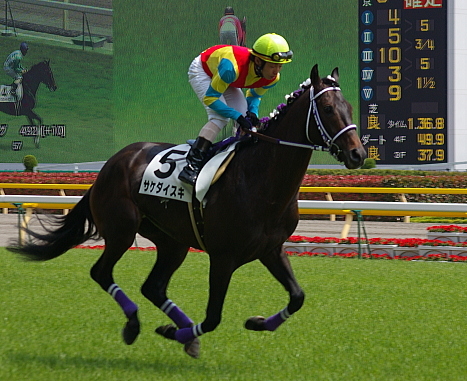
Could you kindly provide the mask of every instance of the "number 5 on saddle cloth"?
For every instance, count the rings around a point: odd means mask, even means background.
[[[190,148],[190,144],[184,144],[175,146],[161,152],[155,156],[145,170],[141,183],[139,193],[191,203],[194,188],[178,180],[178,175],[182,170],[186,164],[186,156]],[[210,186],[219,178],[234,155],[236,144],[239,142],[235,142],[215,154],[205,165],[202,169],[195,185],[195,193],[198,201],[202,202]]]

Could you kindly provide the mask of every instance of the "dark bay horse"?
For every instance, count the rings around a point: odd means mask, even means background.
[[[17,102],[0,102],[0,111],[10,115],[18,116],[23,115],[27,117],[30,125],[42,125],[42,118],[37,114],[33,110],[36,105],[36,95],[38,88],[41,83],[44,83],[50,91],[55,91],[57,88],[53,74],[51,69],[49,60],[44,60],[32,66],[23,76],[22,87],[23,85],[23,97],[21,101]]]
[[[167,143],[134,143],[124,148],[109,159],[100,172],[94,184],[70,213],[59,218],[58,225],[43,235],[30,232],[36,240],[24,246],[8,248],[37,262],[52,259],[90,238],[104,237],[106,249],[91,270],[91,277],[118,302],[127,318],[123,331],[124,342],[132,344],[140,332],[137,306],[116,284],[113,277],[113,267],[132,244],[137,233],[151,240],[157,247],[157,260],[141,289],[143,295],[166,314],[174,323],[156,329],[157,333],[185,345],[185,351],[194,358],[199,356],[199,336],[215,329],[220,323],[225,296],[234,271],[248,262],[259,260],[284,287],[289,294],[289,304],[275,315],[267,318],[258,316],[248,319],[245,324],[246,329],[274,331],[288,318],[300,309],[304,301],[304,293],[295,278],[282,244],[294,231],[299,220],[297,194],[314,149],[328,150],[348,168],[359,168],[367,156],[352,121],[351,106],[344,98],[337,83],[338,79],[337,67],[328,78],[320,79],[316,64],[307,82],[289,98],[263,130],[237,151],[223,175],[211,187],[206,195],[202,213],[204,225],[204,245],[200,244],[192,224],[187,203],[138,193],[144,170],[157,153],[173,146]],[[190,247],[200,248],[205,247],[210,259],[209,296],[205,320],[197,325],[167,296],[168,283],[174,273],[183,262]]]

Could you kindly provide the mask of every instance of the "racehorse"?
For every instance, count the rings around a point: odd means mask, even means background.
[[[43,121],[41,117],[33,111],[36,105],[36,93],[40,84],[43,82],[50,91],[55,91],[57,88],[50,64],[50,60],[44,60],[32,66],[23,76],[22,84],[23,88],[23,98],[18,102],[0,102],[0,111],[10,115],[18,116],[23,115],[27,117],[30,125],[41,126]]]
[[[274,331],[288,318],[303,306],[304,293],[296,280],[282,245],[294,231],[299,219],[297,195],[313,151],[317,149],[327,150],[351,169],[361,167],[366,154],[352,121],[351,106],[344,98],[337,83],[339,77],[337,68],[326,78],[320,78],[316,64],[311,71],[310,79],[289,97],[286,104],[257,131],[252,130],[250,140],[237,150],[222,176],[209,188],[202,205],[203,240],[197,239],[196,226],[191,221],[189,203],[138,193],[145,168],[156,154],[173,146],[167,143],[134,143],[122,149],[106,162],[92,186],[68,215],[58,217],[57,226],[42,234],[28,232],[36,239],[22,247],[9,246],[9,250],[23,255],[31,260],[44,261],[57,257],[88,239],[102,237],[106,248],[91,270],[91,277],[118,302],[127,318],[123,331],[123,340],[132,345],[140,331],[137,306],[113,280],[113,267],[132,244],[137,233],[153,242],[157,247],[157,260],[141,289],[143,295],[166,314],[175,323],[156,328],[156,333],[183,344],[186,352],[196,358],[199,354],[199,336],[212,331],[220,324],[224,300],[233,272],[248,262],[259,260],[284,287],[289,294],[289,304],[278,313],[268,318],[257,316],[248,319],[245,324],[246,329],[258,331]],[[169,280],[185,259],[190,247],[204,249],[210,258],[209,297],[204,321],[196,325],[167,295]]]

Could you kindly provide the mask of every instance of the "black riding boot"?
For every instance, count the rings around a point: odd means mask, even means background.
[[[178,179],[187,184],[194,186],[195,183],[200,171],[204,165],[207,158],[207,154],[209,150],[213,143],[202,137],[198,137],[192,146],[190,150],[187,155],[187,164],[179,175]]]

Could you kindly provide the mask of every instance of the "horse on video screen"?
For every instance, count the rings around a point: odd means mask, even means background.
[[[41,83],[44,83],[50,91],[55,91],[57,88],[49,60],[44,60],[32,66],[23,76],[22,84],[23,90],[23,94],[22,99],[17,102],[0,102],[0,111],[10,115],[19,116],[23,115],[27,117],[30,125],[36,125],[38,126],[42,124],[42,118],[32,110],[36,107],[36,95],[38,88]]]
[[[362,166],[366,154],[352,120],[351,106],[344,98],[338,84],[339,77],[337,68],[327,78],[320,78],[317,65],[311,69],[310,79],[288,97],[287,101],[259,129],[245,132],[250,137],[237,144],[233,157],[222,175],[212,184],[201,203],[181,201],[139,193],[144,171],[156,154],[172,148],[174,144],[139,142],[125,147],[106,162],[93,185],[68,215],[58,217],[57,226],[42,234],[29,231],[35,240],[21,247],[12,246],[8,249],[36,261],[50,260],[91,238],[103,237],[106,248],[91,270],[91,277],[117,301],[127,318],[123,331],[123,340],[131,345],[141,332],[137,306],[114,281],[113,272],[114,266],[131,246],[137,233],[153,242],[157,247],[157,260],[142,287],[142,294],[167,315],[174,323],[156,328],[156,333],[183,344],[186,352],[196,358],[199,354],[199,337],[214,330],[220,323],[226,293],[234,271],[248,262],[259,260],[283,286],[289,295],[289,304],[279,312],[267,318],[259,316],[249,318],[244,325],[247,329],[257,331],[274,331],[288,318],[303,306],[304,293],[295,278],[288,258],[282,245],[294,231],[299,219],[297,196],[303,177],[308,167],[313,150],[328,151],[348,168],[353,169]],[[190,247],[204,250],[210,258],[209,297],[204,321],[196,325],[167,295],[169,280],[185,259]],[[169,169],[174,164],[166,154],[165,166]]]

